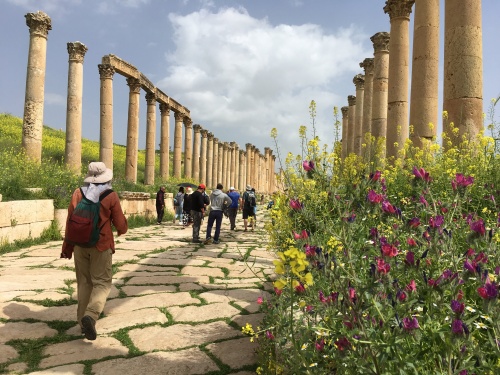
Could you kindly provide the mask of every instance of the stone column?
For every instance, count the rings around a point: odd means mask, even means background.
[[[365,75],[359,74],[354,77],[353,82],[356,88],[356,102],[355,117],[354,140],[354,147],[353,151],[359,156],[361,156],[363,139],[362,129],[363,127],[364,92],[364,85],[365,81],[364,76]]]
[[[156,135],[156,96],[154,93],[148,92],[145,97],[147,102],[147,110],[146,133],[146,148],[145,161],[144,184],[147,185],[153,185],[155,178],[155,151],[156,145],[155,141]]]
[[[216,186],[218,177],[219,164],[218,159],[219,161],[219,147],[218,138],[214,138],[213,143],[213,161],[212,178],[212,182],[211,186],[214,187]]]
[[[348,106],[344,106],[341,108],[342,116],[342,149],[341,156],[344,160],[348,153]]]
[[[201,137],[201,125],[197,124],[196,123],[193,127],[194,133],[194,145],[192,161],[192,171],[193,177],[196,181],[200,181],[200,157]],[[201,182],[205,183],[205,181],[201,181]]]
[[[253,152],[252,151],[252,146],[249,142],[245,145],[246,149],[246,171],[245,184],[244,188],[246,188],[246,185],[250,185],[251,183],[251,165]]]
[[[388,94],[389,51],[390,34],[386,32],[381,32],[374,34],[371,38],[374,49],[374,72],[373,85],[372,108],[371,134],[375,137],[375,143],[381,143],[384,145],[383,150],[380,150],[382,159],[385,155],[385,140],[387,132],[387,116]]]
[[[229,179],[229,162],[228,158],[229,154],[229,145],[227,142],[223,142],[222,167],[222,171],[221,180],[218,182],[222,183],[226,188],[228,177]]]
[[[208,134],[208,130],[202,129],[201,130],[201,140],[200,161],[199,165],[200,175],[200,181],[205,184],[207,184],[207,148],[208,144],[207,140]]]
[[[169,137],[170,129],[170,106],[165,103],[161,103],[159,107],[161,115],[160,146],[160,175],[162,180],[165,181],[169,179],[169,147],[170,141]]]
[[[100,78],[100,140],[99,144],[100,148],[100,153],[99,160],[105,163],[108,168],[113,169],[113,76],[115,72],[114,68],[109,64],[99,64],[98,67]]]
[[[264,191],[267,195],[270,191],[271,170],[271,150],[268,146],[264,148],[265,152],[265,161],[266,159],[265,168],[265,186]]]
[[[236,161],[235,157],[236,147],[236,141],[235,143],[234,141],[229,143],[230,147],[229,146],[230,158],[229,169],[230,173],[227,185],[227,186],[224,187],[229,189],[230,186],[236,185],[235,180],[236,182],[235,176],[236,178]]]
[[[271,183],[272,184],[272,188],[271,192],[277,191],[276,190],[276,181],[275,164],[276,156],[272,155],[272,175],[273,175]]]
[[[217,165],[218,163],[217,170],[217,178],[214,184],[215,185],[218,183],[222,183],[223,179],[223,167],[224,147],[224,142],[220,142],[218,145],[218,158]]]
[[[348,110],[348,124],[349,122],[348,130],[348,134],[347,138],[348,142],[347,152],[347,156],[354,152],[354,146],[355,128],[356,121],[355,123],[356,107],[356,96],[352,95],[348,95],[348,102],[349,105]]]
[[[372,109],[373,86],[374,68],[374,58],[366,58],[360,63],[360,67],[364,69],[365,74],[364,75],[365,79],[364,86],[363,114],[362,135],[363,142],[367,133],[371,133]]]
[[[239,173],[238,184],[237,188],[239,192],[245,189],[246,167],[246,160],[245,151],[243,150],[239,150]]]
[[[391,26],[390,50],[388,104],[386,149],[388,158],[397,157],[400,150],[404,149],[404,144],[409,136],[408,98],[409,80],[409,60],[410,56],[409,45],[409,24],[411,11],[415,0],[387,0],[384,8],[384,12],[389,14]]]
[[[139,114],[139,103],[141,86],[139,79],[133,78],[127,78],[127,83],[129,87],[128,123],[127,130],[126,160],[125,171],[125,179],[130,182],[137,183],[137,171],[138,149]]]
[[[213,187],[213,179],[214,157],[214,134],[209,132],[207,135],[207,152],[206,173],[206,178],[207,184],[206,182],[207,187]]]
[[[234,177],[232,183],[236,190],[238,190],[240,186],[239,183],[239,178],[241,170],[241,166],[239,162],[239,146],[235,141],[234,146],[234,158],[235,172]]]
[[[443,110],[448,112],[448,119],[444,119],[443,130],[454,145],[458,145],[464,136],[468,139],[475,138],[483,128],[483,81],[481,1],[471,0],[445,0],[445,30],[444,55]],[[454,136],[451,129],[451,122],[458,130],[458,136]]]
[[[415,0],[415,7],[413,43],[413,55],[410,106],[410,119],[409,123],[413,128],[413,132],[410,133],[410,138],[414,146],[419,147],[423,146],[425,140],[431,141],[437,135],[438,107],[438,82],[439,60],[439,0]]]
[[[85,54],[88,49],[85,45],[79,42],[67,43],[67,48],[69,55],[68,84],[67,99],[66,128],[65,163],[67,167],[77,174],[81,174],[81,153],[82,147],[81,143],[82,125],[82,106],[83,84],[83,63]]]
[[[22,145],[28,157],[36,162],[41,163],[42,149],[43,116],[44,104],[44,89],[46,65],[46,55],[48,31],[52,29],[50,17],[43,12],[39,11],[36,13],[28,13],[25,15],[26,23],[29,28],[30,36],[27,70],[22,135]],[[3,51],[5,55],[9,51]]]
[[[259,167],[260,151],[258,148],[254,147],[253,152],[253,161],[252,170],[253,174],[252,179],[253,182],[252,185],[255,189],[257,192],[259,179],[258,180]]]
[[[184,117],[185,134],[184,157],[184,175],[186,179],[192,178],[192,170],[193,148],[193,127],[192,120],[188,117]]]
[[[173,167],[173,173],[175,178],[181,178],[182,174],[182,131],[185,114],[179,112],[175,112],[174,115],[175,120],[174,137],[174,144]]]

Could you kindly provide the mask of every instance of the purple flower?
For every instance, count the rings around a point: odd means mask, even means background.
[[[428,172],[426,172],[424,168],[417,169],[416,167],[413,167],[413,173],[416,179],[420,179],[428,183],[432,180]]]
[[[396,209],[389,201],[385,200],[382,203],[382,210],[387,213],[393,214],[396,213]]]
[[[498,295],[498,286],[493,283],[492,284],[490,280],[488,276],[484,285],[484,286],[478,288],[477,290],[480,296],[484,299],[489,299],[487,300],[495,299]]]
[[[417,217],[415,217],[409,220],[408,221],[408,225],[412,228],[417,228],[420,224],[420,219]]]
[[[465,306],[465,304],[460,302],[456,300],[452,300],[451,303],[451,307],[452,311],[458,315],[462,314],[464,310]]]
[[[438,228],[442,225],[444,221],[444,217],[440,215],[439,215],[435,217],[431,217],[429,221],[429,225],[433,228]]]
[[[291,199],[289,203],[289,206],[294,210],[298,211],[302,209],[303,207],[303,206],[300,201],[295,199]]]
[[[411,331],[419,328],[419,324],[417,318],[415,317],[410,317],[412,318],[406,317],[402,319],[403,327],[406,331]]]
[[[485,233],[485,225],[483,220],[481,219],[478,220],[470,223],[470,229],[480,235],[484,235]]]
[[[456,335],[461,335],[465,333],[467,334],[468,332],[468,330],[465,324],[460,319],[456,319],[454,320],[453,320],[451,328],[452,328],[452,333]]]
[[[426,207],[428,207],[429,204],[428,203],[422,194],[419,199],[419,202]]]
[[[310,161],[304,160],[302,164],[304,170],[307,172],[311,171],[315,169],[315,165],[313,161],[311,159]]]
[[[462,174],[461,173],[457,173],[455,179],[451,182],[453,190],[455,190],[459,187],[463,187],[464,188],[470,185],[474,182],[474,178],[471,176],[466,177]]]
[[[370,190],[367,197],[370,202],[373,203],[379,203],[383,200],[383,196],[381,194],[377,194],[374,190]]]
[[[406,254],[405,263],[411,266],[414,266],[415,264],[415,256],[414,252],[410,251],[409,250]]]
[[[475,273],[476,271],[476,270],[473,264],[468,260],[467,259],[464,263],[464,269],[472,273]]]

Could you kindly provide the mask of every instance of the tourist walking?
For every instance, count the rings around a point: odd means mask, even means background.
[[[95,325],[104,307],[112,285],[112,254],[116,251],[112,229],[112,224],[116,230],[118,236],[126,233],[128,229],[127,221],[123,213],[117,193],[111,190],[111,181],[114,173],[101,162],[91,162],[88,167],[88,173],[84,180],[84,185],[74,191],[68,209],[68,218],[66,222],[66,235],[62,247],[61,258],[71,259],[74,253],[74,260],[77,284],[77,320],[86,339],[95,340],[97,336]],[[90,247],[85,247],[69,242],[69,229],[74,227],[69,222],[76,207],[85,196],[86,201],[90,201],[94,204],[100,203],[99,208],[97,227],[98,233],[96,244]]]
[[[210,194],[211,209],[209,215],[207,225],[207,230],[205,244],[210,243],[212,239],[211,234],[214,221],[216,225],[213,241],[214,244],[218,244],[222,220],[223,218],[223,212],[224,206],[228,206],[232,204],[231,198],[226,194],[222,192],[223,186],[222,184],[218,183],[215,190]]]
[[[247,185],[244,193],[242,197],[242,202],[241,206],[242,212],[242,216],[244,223],[244,230],[246,233],[249,219],[253,219],[255,215],[254,208],[256,205],[256,198],[251,186]],[[253,231],[253,225],[251,225],[252,229]]]
[[[183,213],[183,209],[184,193],[184,187],[180,187],[178,192],[174,198],[174,211],[175,209],[173,222],[175,225],[177,219],[179,220],[179,224],[182,225],[183,223],[182,217]]]
[[[184,229],[192,223],[191,210],[191,196],[193,192],[192,188],[191,187],[187,187],[183,202],[183,209],[182,222]]]
[[[157,222],[157,224],[161,224],[164,215],[165,203],[165,186],[161,186],[159,191],[157,192],[156,199]]]
[[[192,242],[195,243],[201,243],[199,233],[201,225],[202,220],[204,216],[205,211],[204,194],[206,187],[204,184],[200,184],[197,189],[197,190],[192,193],[190,197],[190,201],[191,215],[193,221]]]
[[[236,227],[236,218],[238,210],[239,205],[240,195],[235,189],[234,187],[230,187],[230,191],[227,195],[229,196],[232,201],[232,202],[228,209],[228,215],[230,223],[230,229],[235,231]]]

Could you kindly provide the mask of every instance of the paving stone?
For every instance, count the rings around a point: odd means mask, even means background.
[[[253,277],[253,278],[224,279],[216,278],[214,279],[214,283],[225,284],[231,285],[231,287],[238,287],[239,284],[244,283],[262,283],[263,281],[262,279]]]
[[[194,266],[203,266],[206,262],[201,260],[195,259],[177,259],[155,258],[148,258],[143,259],[138,262],[139,264],[154,265],[178,266],[185,266],[189,265]]]
[[[187,266],[182,268],[181,272],[183,275],[192,276],[205,276],[220,277],[224,277],[224,273],[220,269],[216,268],[206,267],[201,267]]]
[[[142,351],[165,350],[175,350],[195,345],[199,345],[229,338],[239,337],[242,335],[241,331],[236,330],[224,322],[219,321],[201,325],[176,324],[168,327],[153,326],[129,331],[129,335],[132,341],[137,348]]]
[[[145,286],[124,286],[120,289],[128,296],[133,296],[151,294],[157,293],[172,292],[176,292],[177,290],[176,286],[170,285],[161,285],[149,286],[143,285]],[[185,289],[179,291],[186,291],[192,289]],[[192,284],[197,286],[197,284]]]
[[[17,351],[12,347],[8,345],[2,344],[0,344],[0,363],[4,363],[7,362],[12,359],[16,358],[18,355]]]
[[[107,302],[104,308],[104,312],[106,315],[111,314],[118,314],[122,313],[146,308],[147,307],[161,307],[191,304],[199,304],[200,300],[191,297],[190,293],[184,292],[179,292],[177,293],[164,293],[154,294],[137,297],[117,298]]]
[[[64,280],[67,279],[74,279],[75,275],[74,272],[58,270],[59,269],[47,269],[39,269],[19,270],[19,273],[14,275],[8,275],[0,276],[0,292],[19,290],[56,289],[66,287]]]
[[[229,318],[240,313],[239,310],[226,303],[216,303],[202,306],[192,306],[180,307],[176,306],[168,308],[168,310],[175,322],[200,322],[215,319]]]
[[[223,284],[219,282],[220,283],[214,284],[203,284],[203,287],[207,289],[216,289],[227,288],[225,289],[242,288],[246,289],[249,288],[253,288],[257,285],[255,283],[251,283],[231,284]]]
[[[119,267],[120,272],[121,271],[127,271],[132,272],[136,271],[145,272],[160,272],[171,271],[179,273],[180,269],[179,267],[157,266],[152,266],[141,264],[125,264]]]
[[[148,375],[184,375],[205,374],[209,372],[220,370],[216,364],[203,352],[197,348],[190,349],[173,352],[155,352],[147,354],[129,359],[115,359],[98,363],[92,366],[92,371],[94,375],[109,375],[111,374],[132,375],[145,373],[146,368]]]
[[[119,295],[119,290],[115,285],[111,285],[111,287],[110,292],[108,296],[108,300],[110,299],[117,298]],[[73,282],[72,286],[74,290],[72,297],[75,300],[77,300],[77,284]]]
[[[5,323],[0,323],[0,343],[5,343],[13,339],[36,339],[44,337],[51,337],[57,334],[57,330],[51,328],[45,323],[9,322]]]
[[[131,278],[127,283],[127,285],[133,285],[156,284],[177,284],[190,282],[191,283],[204,283],[209,284],[209,276],[161,276],[151,277],[137,276]]]
[[[21,374],[25,373],[28,367],[28,366],[26,363],[22,362],[15,362],[6,367],[9,374]]]
[[[32,319],[44,321],[55,321],[53,320],[69,321],[76,320],[76,314],[77,306],[75,305],[56,307],[45,307],[27,302],[5,302],[0,304],[0,318],[15,320],[19,320]]]
[[[249,336],[244,338],[236,339],[207,345],[207,349],[220,360],[225,364],[234,369],[237,369],[247,365],[252,365],[256,363],[257,358],[255,352],[257,348],[257,343],[251,342]]]
[[[31,375],[83,375],[85,366],[82,364],[70,364],[72,365],[67,365],[55,367],[45,370],[29,373]]]
[[[118,279],[122,279],[128,277],[138,277],[136,276],[143,277],[165,276],[174,276],[178,274],[180,272],[177,270],[176,271],[172,271],[150,272],[128,271],[120,271],[114,274],[113,277]]]
[[[54,301],[60,301],[70,297],[69,295],[65,293],[61,293],[53,291],[43,291],[45,292],[38,293],[34,295],[32,294],[28,294],[19,296],[18,298],[25,300],[29,300],[42,301],[46,299]]]
[[[110,356],[124,356],[128,354],[128,349],[117,340],[110,337],[98,337],[96,341],[91,341],[80,339],[51,345],[47,346],[43,352],[44,355],[49,356],[41,360],[39,367],[43,369],[44,368],[88,360],[96,360]]]
[[[262,322],[264,318],[265,314],[263,313],[253,313],[255,314],[242,315],[238,315],[232,318],[232,321],[238,325],[239,327],[243,327],[244,326],[248,323],[252,325],[252,327],[261,327],[262,329]]]
[[[179,286],[179,291],[186,291],[197,290],[201,290],[205,289],[205,285],[203,286],[200,285],[195,283],[181,283]]]
[[[152,251],[161,248],[162,246],[155,242],[147,242],[147,238],[143,240],[139,241],[132,241],[122,242],[116,245],[115,247],[116,251],[115,254],[119,252],[121,250],[134,250],[142,252]]]
[[[22,291],[14,291],[0,292],[0,303],[9,301],[22,295],[26,297],[33,296],[37,294],[35,291],[24,291],[20,290]]]

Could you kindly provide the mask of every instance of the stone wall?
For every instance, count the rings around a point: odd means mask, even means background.
[[[17,240],[26,239],[30,237],[35,238],[40,236],[44,229],[48,228],[53,220],[57,220],[61,231],[63,231],[67,216],[67,209],[54,209],[53,200],[31,200],[4,202],[0,202],[0,244],[6,242],[11,243]],[[120,200],[123,211],[127,217],[133,215],[156,216],[155,199],[151,199],[150,193],[132,192],[119,192]],[[173,212],[173,195],[170,193],[166,193],[166,201],[167,211]]]

